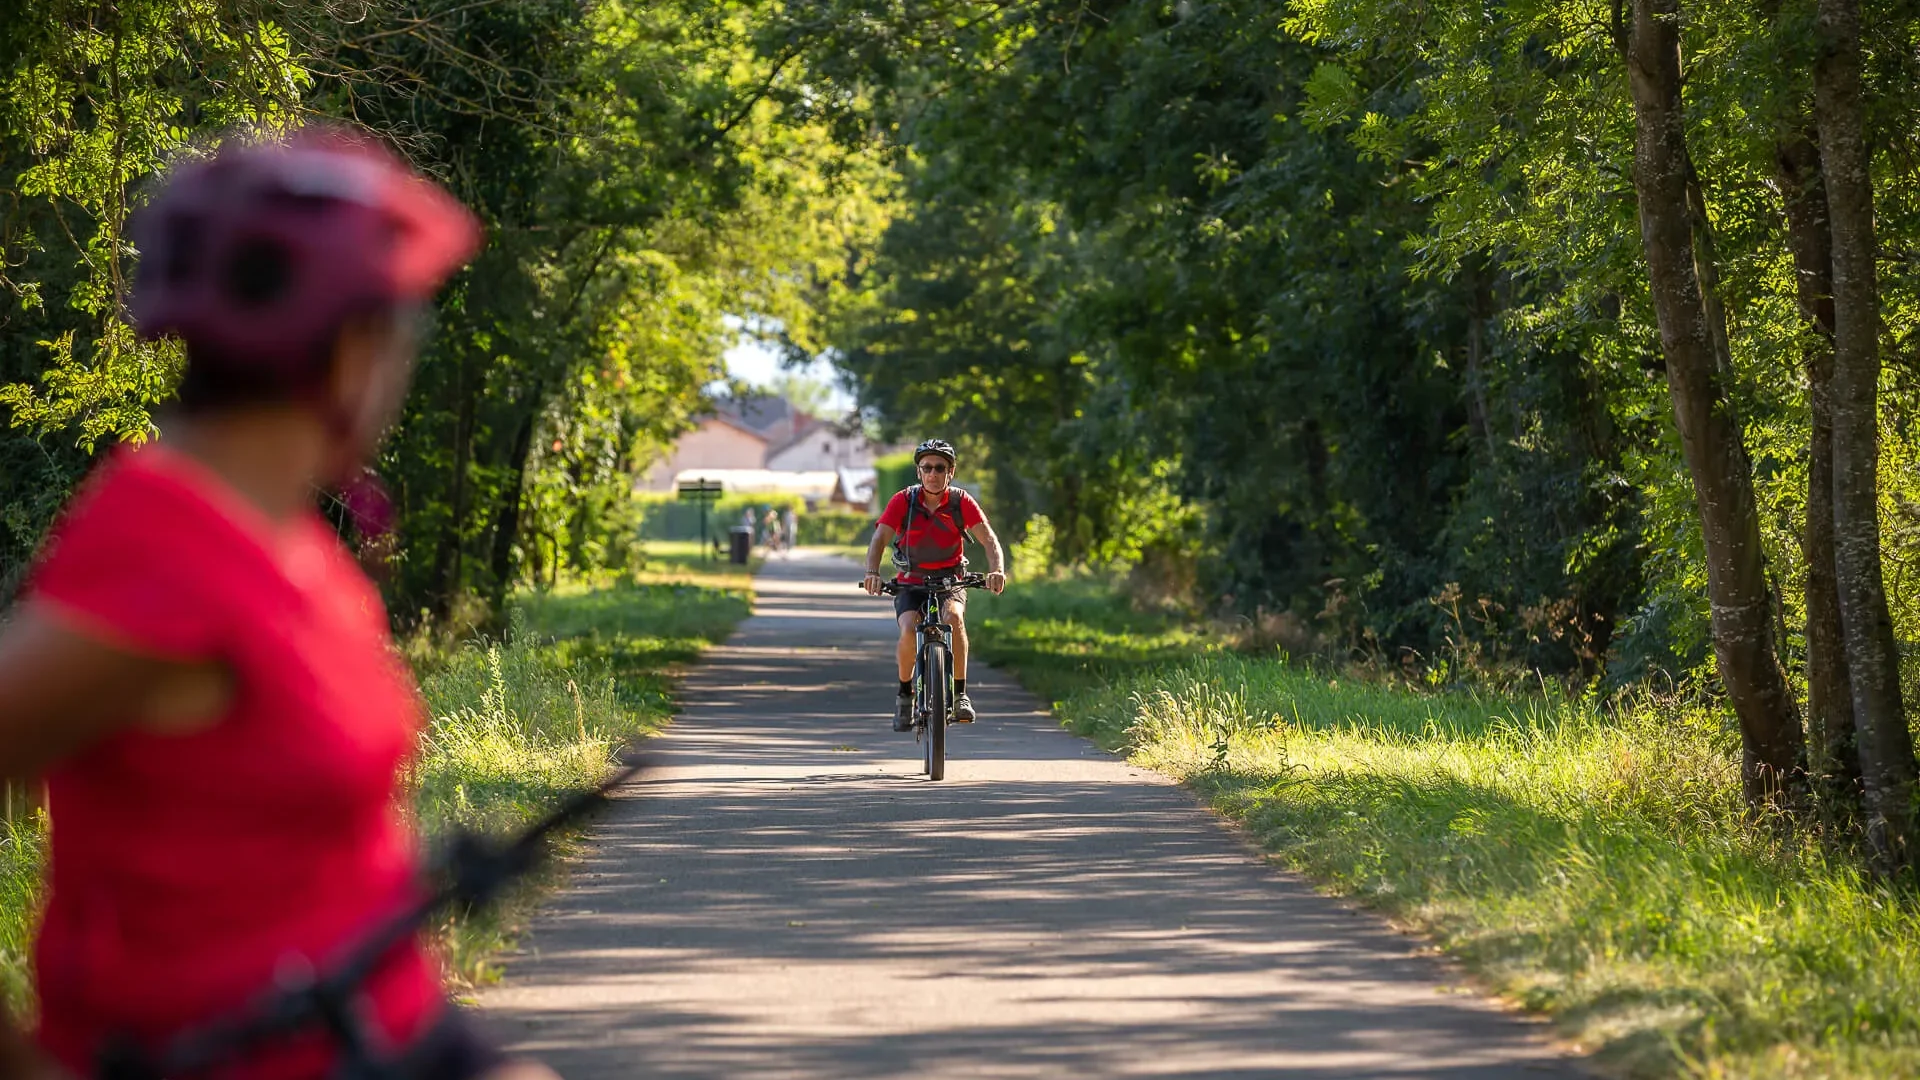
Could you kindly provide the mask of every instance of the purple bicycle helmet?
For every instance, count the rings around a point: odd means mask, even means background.
[[[235,374],[289,385],[313,373],[343,321],[363,311],[426,301],[479,246],[479,223],[452,196],[367,139],[334,128],[310,128],[282,142],[227,143],[211,159],[181,166],[134,222],[133,237],[142,254],[129,301],[135,327],[146,339],[174,333],[189,342],[190,362],[197,367],[243,368]]]

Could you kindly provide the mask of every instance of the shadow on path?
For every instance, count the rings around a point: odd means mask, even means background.
[[[661,765],[628,789],[598,826],[570,886],[537,921],[505,984],[482,998],[503,1029],[569,1077],[1111,1076],[1533,1078],[1582,1075],[1546,1044],[1538,1027],[1442,986],[1446,970],[1413,952],[1413,943],[1261,864],[1182,791],[1063,732],[1002,676],[982,669],[969,679],[983,722],[954,732],[947,782],[921,780],[913,737],[891,733],[891,606],[855,592],[846,561],[799,557],[764,569],[756,613],[688,679],[685,712],[656,748]]]

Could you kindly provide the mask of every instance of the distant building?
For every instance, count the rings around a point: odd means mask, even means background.
[[[874,460],[894,448],[873,445],[857,427],[829,422],[800,411],[785,400],[768,394],[714,401],[715,414],[700,419],[698,426],[680,437],[665,457],[647,472],[638,485],[640,491],[673,492],[678,477],[704,472],[740,473],[730,479],[729,490],[796,490],[809,492],[809,502],[831,500],[865,506],[872,498]],[[746,476],[747,471],[788,475],[788,480]],[[815,494],[824,473],[828,487]]]
[[[701,418],[698,427],[682,435],[664,458],[650,469],[639,485],[642,490],[661,492],[674,490],[674,478],[679,472],[699,468],[728,469],[760,469],[766,455],[767,440],[760,434],[722,417]]]
[[[794,425],[794,432],[785,443],[770,446],[766,460],[766,468],[782,470],[810,470],[854,468],[870,468],[878,455],[876,449],[859,430],[802,416],[808,423]]]
[[[837,481],[831,498],[834,503],[860,508],[871,508],[875,500],[877,481],[877,470],[872,467],[843,467],[836,470]]]

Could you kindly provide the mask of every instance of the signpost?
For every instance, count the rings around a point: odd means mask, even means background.
[[[718,480],[701,479],[680,482],[677,487],[679,500],[694,501],[700,505],[701,519],[701,539],[704,558],[710,561],[712,557],[712,544],[709,527],[709,509],[718,499],[722,490],[722,483]]]

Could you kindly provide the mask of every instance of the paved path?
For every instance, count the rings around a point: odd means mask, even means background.
[[[1263,864],[1180,789],[1064,733],[1004,676],[976,668],[969,685],[984,719],[953,734],[946,782],[918,779],[918,747],[889,730],[891,607],[854,591],[851,563],[803,554],[762,571],[755,614],[687,680],[684,714],[654,747],[661,765],[627,790],[600,824],[570,887],[547,907],[501,986],[481,998],[500,1029],[572,1080],[623,1077],[1281,1077],[1302,1080],[1367,1077],[1529,1080],[1582,1075],[1546,1046],[1539,1028],[1444,987],[1449,974],[1402,937]]]

